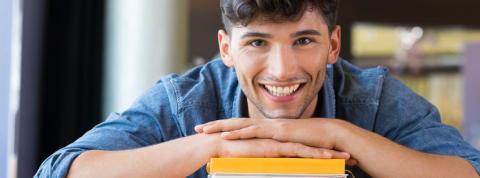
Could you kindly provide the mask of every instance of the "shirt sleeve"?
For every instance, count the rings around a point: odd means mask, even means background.
[[[410,148],[423,152],[443,155],[458,156],[463,158],[470,162],[475,169],[480,173],[480,152],[463,139],[459,132],[455,128],[441,123],[440,115],[437,109],[427,101],[413,92],[399,81],[388,75],[385,78],[379,109],[377,114],[375,128],[376,132],[381,134],[395,142]]]
[[[108,116],[107,120],[99,124],[85,134],[73,143],[57,151],[47,158],[41,165],[36,173],[35,177],[51,177],[60,178],[66,176],[73,160],[82,153],[89,150],[123,150],[136,148],[156,144],[167,140],[171,137],[175,137],[176,129],[176,124],[171,120],[172,115],[169,106],[168,97],[162,84],[158,83],[141,97],[127,110],[121,114],[112,113]]]

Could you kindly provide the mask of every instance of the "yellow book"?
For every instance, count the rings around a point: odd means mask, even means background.
[[[345,160],[341,159],[319,159],[297,158],[212,158],[207,166],[207,170],[211,178],[217,178],[226,177],[230,178],[235,177],[314,177],[346,177],[345,172]]]

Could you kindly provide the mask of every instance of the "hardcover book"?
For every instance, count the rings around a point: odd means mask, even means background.
[[[212,158],[207,165],[207,170],[209,174],[209,178],[268,178],[270,177],[283,178],[346,178],[347,174],[345,174],[345,160],[341,159],[319,159],[297,158]]]

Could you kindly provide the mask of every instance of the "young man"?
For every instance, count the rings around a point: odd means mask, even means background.
[[[165,77],[130,108],[120,115],[114,114],[73,143],[55,153],[44,162],[37,173],[37,177],[184,177],[207,177],[204,166],[211,157],[285,157],[336,158],[345,159],[357,177],[477,177],[480,170],[480,153],[463,140],[456,130],[440,123],[438,110],[395,79],[384,68],[359,69],[338,57],[340,46],[340,27],[335,25],[337,1],[333,0],[264,0],[260,1],[244,0],[221,0],[225,29],[218,32],[219,47],[222,58],[196,68],[181,76],[173,75]]]

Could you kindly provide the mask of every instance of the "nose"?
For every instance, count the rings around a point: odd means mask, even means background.
[[[278,46],[271,49],[269,56],[269,61],[268,63],[269,73],[274,76],[279,80],[284,81],[286,81],[293,76],[297,63],[294,53],[291,48],[284,46]]]

